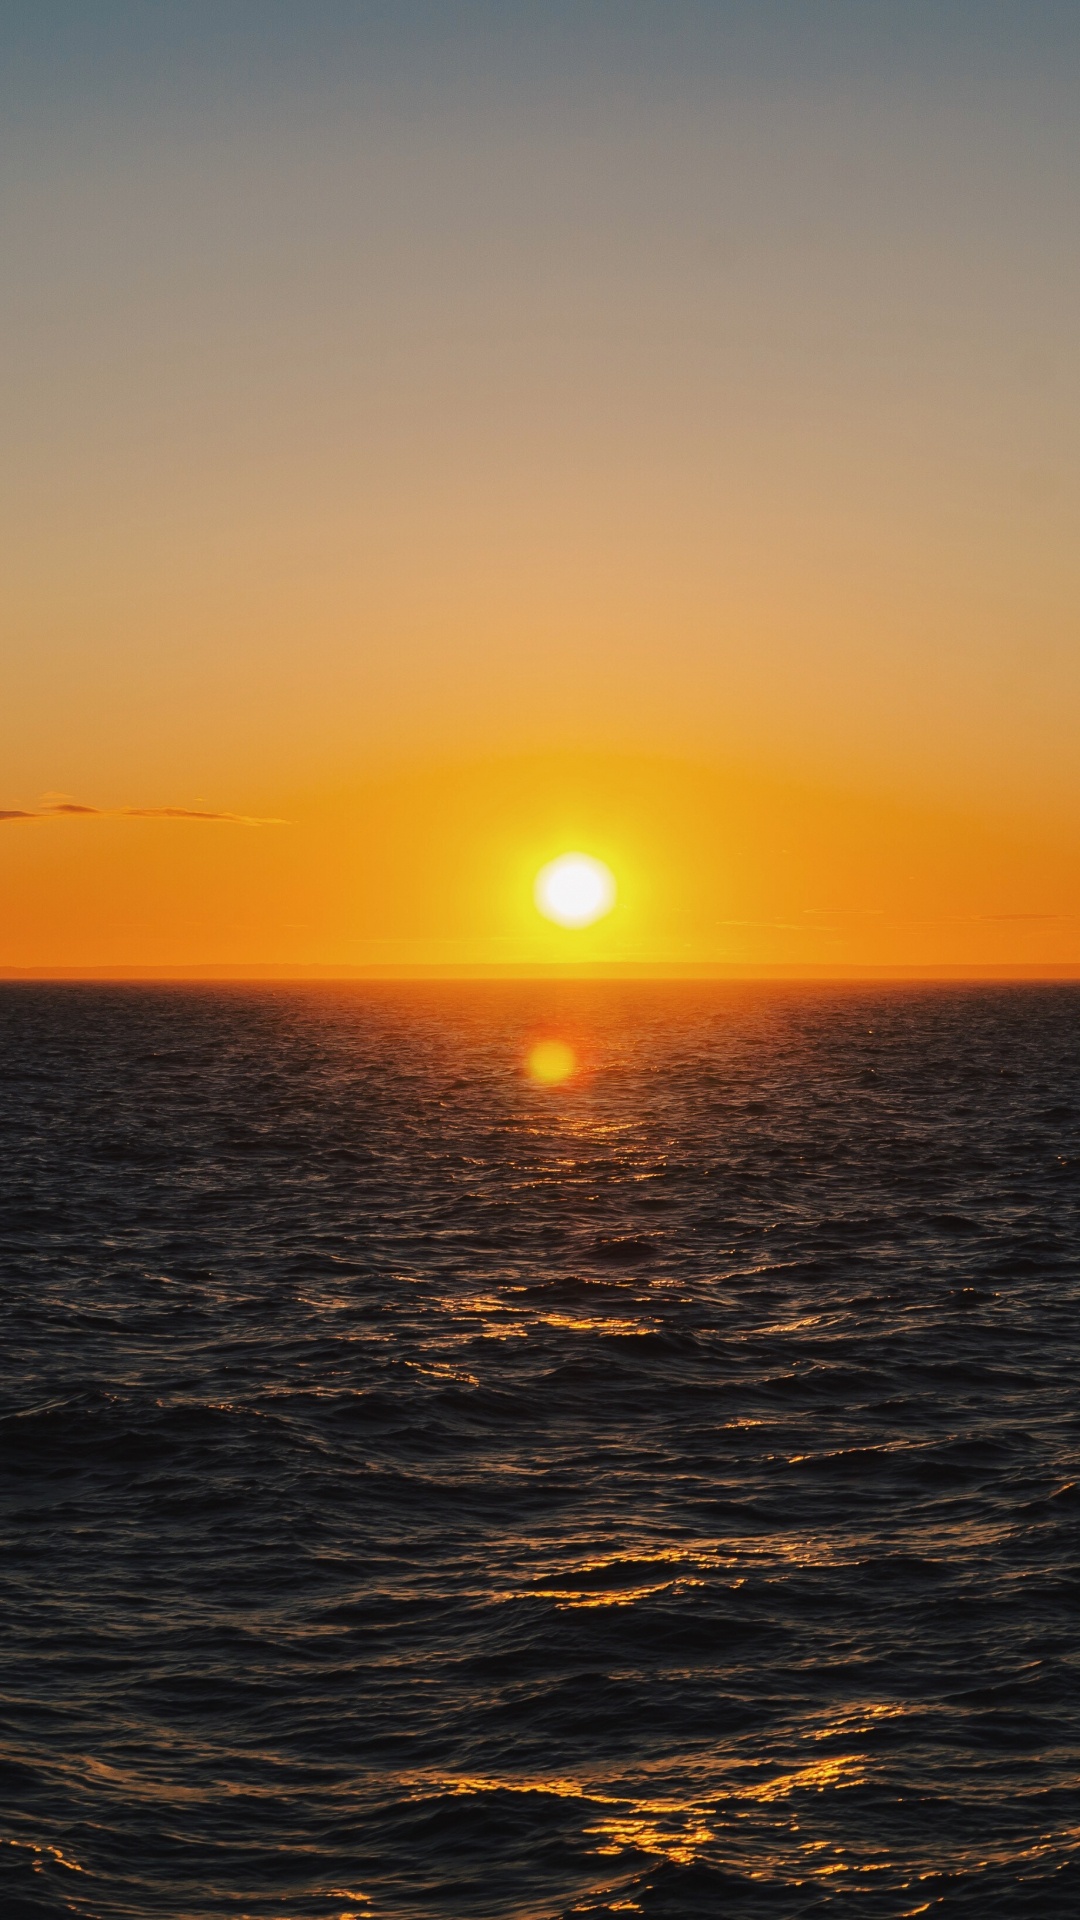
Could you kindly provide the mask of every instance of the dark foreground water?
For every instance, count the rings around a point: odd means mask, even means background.
[[[2,1255],[0,1914],[129,1920],[552,1919],[556,1916],[1075,1916],[1080,1910],[1080,989],[839,989],[564,985],[236,989],[8,987],[0,991]],[[545,1034],[577,1048],[582,1075],[565,1087],[534,1086],[521,1062]]]

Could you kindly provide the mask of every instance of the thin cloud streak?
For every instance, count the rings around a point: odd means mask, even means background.
[[[36,810],[0,809],[0,820],[23,820],[90,817],[96,818],[155,819],[186,820],[232,824],[250,827],[288,824],[283,819],[246,816],[227,811],[198,810],[179,807],[133,807],[106,809],[65,801],[50,804]]]
[[[182,819],[223,822],[250,826],[287,824],[284,820],[273,818],[263,818],[244,816],[230,812],[204,811],[173,807],[157,808],[126,808],[117,810],[117,817],[138,818]]]

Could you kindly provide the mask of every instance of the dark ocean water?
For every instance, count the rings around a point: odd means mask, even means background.
[[[0,1915],[173,1920],[552,1920],[564,1916],[1070,1916],[1080,1913],[1080,988],[860,988],[566,985],[233,989],[13,986],[0,990],[3,1357]],[[584,1064],[574,1084],[543,1089],[522,1074],[528,1045],[541,1034],[568,1039]]]

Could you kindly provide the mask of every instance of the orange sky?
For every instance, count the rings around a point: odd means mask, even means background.
[[[7,148],[2,210],[12,291],[2,317],[6,393],[5,590],[0,637],[0,810],[39,816],[0,820],[0,967],[534,965],[553,961],[798,967],[1080,964],[1077,269],[1072,248],[1080,159],[1068,86],[1080,28],[1070,9],[1037,6],[989,37],[978,6],[793,9],[778,5],[498,6],[293,7],[79,6],[60,0],[0,29]],[[545,927],[530,903],[534,868],[567,846],[608,858],[622,889],[612,918],[584,935]],[[156,808],[236,815],[274,825],[150,816]]]
[[[50,814],[5,825],[6,966],[86,967],[281,964],[378,968],[607,963],[791,967],[1066,966],[1075,960],[1080,899],[1074,838],[1038,823],[893,800],[655,758],[573,754],[435,766],[327,791],[273,796],[285,811],[282,824]],[[562,930],[541,920],[531,899],[534,874],[549,858],[582,847],[610,864],[621,888],[615,912],[589,930]]]

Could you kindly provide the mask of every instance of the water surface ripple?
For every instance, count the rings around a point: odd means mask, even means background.
[[[8,986],[0,991],[3,1598],[0,1899],[4,1920],[70,1915],[86,1920],[542,1920],[716,1916],[1071,1916],[1080,1911],[1077,1600],[1080,1593],[1080,990],[1074,987],[841,988],[559,984],[230,988]],[[542,1036],[566,1039],[583,1064],[573,1085],[533,1086],[521,1063]]]

